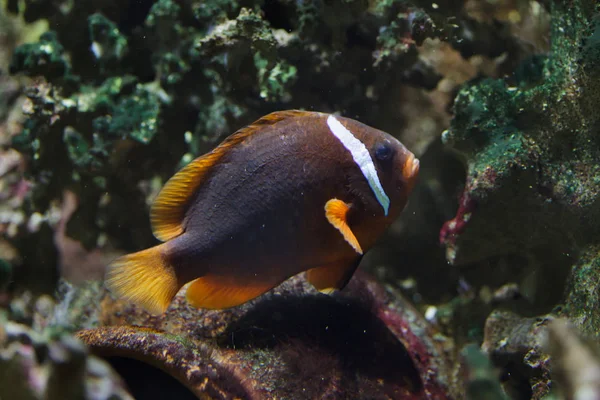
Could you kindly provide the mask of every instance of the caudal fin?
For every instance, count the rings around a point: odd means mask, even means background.
[[[112,262],[108,267],[105,282],[106,286],[114,295],[128,300],[154,314],[164,313],[180,288],[173,266],[168,261],[162,254],[163,244],[138,252],[121,257]]]

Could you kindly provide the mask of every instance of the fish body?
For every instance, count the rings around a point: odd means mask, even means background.
[[[117,295],[129,299],[154,313],[164,312],[179,289],[190,281],[186,296],[191,305],[204,308],[225,308],[239,305],[269,290],[295,274],[306,271],[308,280],[324,293],[343,288],[351,277],[362,256],[401,212],[418,174],[419,164],[414,155],[392,136],[351,119],[316,112],[284,111],[270,114],[232,135],[213,151],[193,161],[167,182],[152,207],[151,218],[155,236],[166,243],[118,259],[110,265],[107,274],[107,286]]]

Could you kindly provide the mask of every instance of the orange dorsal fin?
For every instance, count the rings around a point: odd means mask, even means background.
[[[164,313],[180,288],[174,269],[163,255],[162,250],[164,244],[121,257],[112,262],[107,269],[105,285],[115,296],[126,299],[154,314]]]
[[[363,256],[359,256],[352,260],[343,260],[323,266],[311,269],[306,272],[306,279],[319,291],[326,294],[330,294],[337,290],[343,289],[351,278],[359,264]]]
[[[356,237],[347,223],[347,214],[350,209],[349,205],[342,201],[334,198],[328,201],[325,206],[325,212],[327,220],[340,232],[346,241],[358,254],[362,255],[363,253],[362,249]]]
[[[237,131],[226,139],[218,146],[210,152],[192,161],[167,181],[152,205],[150,215],[152,230],[156,238],[162,241],[167,241],[181,234],[184,230],[183,221],[190,204],[194,197],[194,194],[206,179],[211,168],[218,163],[229,150],[242,142],[248,137],[263,128],[289,118],[297,117],[307,114],[307,112],[295,110],[289,110],[268,114],[248,126]]]
[[[198,308],[213,309],[224,309],[240,305],[261,295],[278,285],[281,281],[250,282],[237,282],[229,277],[212,275],[207,275],[193,281],[187,289],[186,296],[187,301],[194,307]]]

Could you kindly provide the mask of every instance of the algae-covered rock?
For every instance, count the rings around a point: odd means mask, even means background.
[[[57,35],[53,32],[46,32],[40,38],[39,42],[20,46],[15,51],[10,69],[11,73],[21,72],[31,76],[44,76],[50,79],[63,78],[69,70],[70,66],[64,55],[64,47],[59,43]]]
[[[463,87],[457,95],[453,108],[454,115],[450,128],[443,135],[443,141],[463,154],[468,170],[467,179],[456,216],[445,224],[439,237],[446,246],[448,260],[455,265],[469,265],[502,270],[510,262],[513,274],[504,278],[518,283],[528,303],[518,310],[523,316],[494,313],[488,318],[484,346],[496,364],[501,364],[514,377],[526,378],[527,382],[505,382],[515,396],[530,387],[529,397],[540,398],[549,394],[552,386],[550,371],[552,362],[543,351],[544,340],[536,336],[544,317],[533,319],[523,317],[550,311],[571,317],[578,329],[589,335],[598,336],[596,303],[597,259],[600,177],[597,127],[600,120],[596,111],[600,105],[596,47],[598,5],[590,1],[549,2],[551,20],[551,47],[547,54],[525,59],[513,75],[504,79],[479,79]],[[566,308],[556,307],[565,301]]]
[[[493,256],[517,253],[527,255],[538,252],[574,252],[575,241],[589,241],[594,232],[597,219],[597,195],[599,188],[597,137],[595,130],[599,115],[591,111],[598,105],[596,72],[590,69],[595,61],[586,57],[587,51],[582,51],[594,26],[591,2],[579,1],[572,8],[557,3],[552,5],[553,24],[551,53],[542,61],[525,60],[531,69],[539,69],[518,80],[482,80],[465,86],[455,99],[453,124],[443,137],[446,142],[465,155],[469,169],[467,184],[457,217],[446,225],[441,238],[447,243],[449,260],[456,263],[469,263]],[[469,240],[476,238],[478,245],[470,245]],[[494,223],[494,229],[487,228]]]
[[[567,292],[565,302],[565,310],[571,321],[581,332],[587,336],[596,337],[600,334],[600,316],[597,305],[600,300],[598,290],[598,277],[600,273],[600,254],[597,246],[591,246],[581,253],[577,261],[573,266],[567,288]]]
[[[122,381],[107,362],[89,354],[83,343],[67,335],[58,335],[51,337],[35,332],[23,325],[3,320],[0,325],[0,396],[9,399],[80,399],[99,400],[118,399],[127,400],[134,399],[126,390]]]
[[[110,63],[117,64],[126,56],[128,49],[128,44],[127,39],[119,30],[116,24],[112,21],[108,19],[102,14],[96,13],[88,17],[89,28],[91,44],[91,49],[98,62],[101,69],[105,69],[110,68]]]
[[[527,398],[540,399],[550,394],[552,389],[552,378],[551,369],[553,365],[547,350],[548,325],[555,319],[555,315],[546,315],[530,318],[525,318],[515,313],[497,310],[491,313],[486,322],[484,339],[481,348],[504,375],[502,382],[504,389],[511,398]]]

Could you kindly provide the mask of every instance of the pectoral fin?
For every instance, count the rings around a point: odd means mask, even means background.
[[[187,301],[193,306],[197,308],[216,309],[224,309],[240,305],[261,295],[279,284],[281,281],[253,282],[237,282],[233,279],[229,277],[212,275],[206,275],[193,281],[187,289],[186,296]]]
[[[343,260],[339,262],[311,269],[306,272],[306,278],[316,289],[325,294],[330,294],[336,290],[340,290],[344,288],[353,275],[363,256],[360,256],[352,260]]]
[[[328,201],[325,206],[325,212],[327,220],[342,234],[344,238],[357,253],[361,255],[364,253],[356,237],[347,223],[347,214],[350,209],[349,205],[342,201],[334,198]]]

